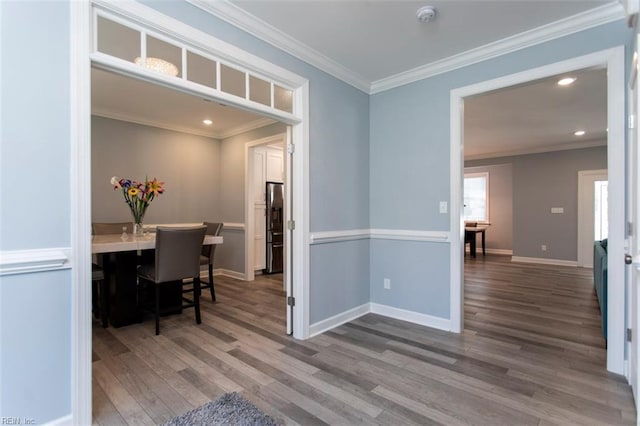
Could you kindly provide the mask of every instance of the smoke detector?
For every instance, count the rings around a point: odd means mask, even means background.
[[[417,10],[416,15],[417,19],[421,22],[430,22],[435,19],[436,15],[436,11],[435,7],[431,6],[423,6]]]

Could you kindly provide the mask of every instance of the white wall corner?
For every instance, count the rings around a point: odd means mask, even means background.
[[[354,320],[370,312],[370,303],[366,303],[361,305],[310,325],[309,330],[309,338],[316,336],[346,323]]]
[[[450,319],[442,318],[403,309],[375,303],[371,303],[371,313],[377,314],[388,317],[421,325],[428,327],[446,331],[452,331],[451,323]]]

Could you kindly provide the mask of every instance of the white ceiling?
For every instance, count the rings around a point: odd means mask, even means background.
[[[92,114],[100,116],[189,133],[221,139],[243,132],[270,124],[275,121],[250,112],[226,106],[158,85],[98,69],[92,67]],[[213,124],[208,126],[203,123],[204,118],[212,120]]]
[[[605,69],[589,69],[540,80],[467,99],[464,105],[465,122],[464,131],[464,151],[465,159],[483,158],[595,146],[606,144],[607,112],[607,78]],[[560,78],[572,76],[578,80],[568,86],[559,86],[557,83]],[[576,130],[585,130],[585,135],[580,137],[573,135]]]
[[[188,0],[198,6],[210,10],[235,25],[338,76],[349,74],[346,78],[360,88],[378,82],[476,50],[491,48],[496,43],[504,45],[516,38],[522,39],[569,30],[579,23],[584,27],[600,24],[607,20],[620,19],[624,16],[622,6],[615,0],[442,0],[429,1],[399,0],[340,0],[334,1],[312,0]],[[424,5],[434,6],[437,12],[436,19],[428,23],[418,22],[415,12]]]
[[[249,32],[261,36],[278,33],[282,48],[290,52],[300,48],[307,53],[299,55],[304,61],[317,54],[323,64],[333,63],[371,83],[420,67],[426,67],[485,48],[487,43],[500,44],[516,35],[541,26],[546,28],[576,14],[582,17],[596,15],[604,10],[622,10],[618,3],[599,0],[524,0],[502,1],[469,0],[428,2],[359,0],[355,1],[257,1],[211,2],[207,0],[189,0],[209,10],[225,6],[228,18],[230,7],[237,22],[242,15],[242,26],[258,25]],[[606,135],[606,80],[603,72],[584,71],[574,85],[559,91],[553,80],[504,90],[467,101],[465,107],[465,155],[475,158],[511,153],[573,148],[579,141],[570,133],[581,126],[588,132],[581,140],[591,144],[602,143]],[[274,122],[251,113],[224,106],[169,89],[96,69],[92,73],[92,106],[94,114],[218,138]],[[429,3],[437,8],[437,19],[429,24],[421,23],[415,18],[416,9]],[[215,125],[208,127],[201,123],[204,118],[211,118]],[[602,15],[611,20],[611,13]]]

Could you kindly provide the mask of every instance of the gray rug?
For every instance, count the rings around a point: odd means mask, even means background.
[[[268,416],[239,394],[235,392],[225,394],[216,400],[190,411],[167,422],[162,426],[213,425],[272,426],[278,425],[274,419]]]

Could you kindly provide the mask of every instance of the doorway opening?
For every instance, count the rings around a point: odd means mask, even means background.
[[[606,133],[608,180],[609,211],[608,215],[609,223],[609,277],[608,306],[617,308],[608,310],[607,339],[607,370],[624,375],[624,335],[625,313],[620,307],[625,305],[625,275],[623,262],[612,262],[611,259],[624,258],[624,221],[625,203],[624,198],[625,178],[624,169],[620,164],[625,164],[624,95],[624,51],[622,46],[511,75],[453,90],[451,94],[451,188],[452,192],[451,207],[451,228],[453,237],[451,247],[451,318],[453,331],[461,332],[463,328],[464,298],[463,247],[464,241],[462,180],[463,158],[463,139],[464,117],[467,112],[463,106],[467,100],[479,95],[565,73],[592,68],[606,68],[607,129]],[[564,206],[554,204],[545,207],[549,214],[562,214]],[[542,180],[532,182],[540,185],[544,184]]]
[[[593,268],[593,245],[595,241],[600,241],[608,238],[608,177],[607,170],[587,170],[578,172],[578,266],[582,267]]]
[[[309,112],[308,98],[309,94],[308,81],[292,72],[269,63],[162,14],[142,5],[123,3],[106,5],[78,2],[71,6],[72,33],[71,38],[73,87],[70,100],[72,115],[72,165],[71,169],[72,181],[85,182],[91,181],[90,149],[91,131],[91,67],[95,67],[159,85],[215,102],[253,112],[289,124],[296,148],[290,172],[296,176],[295,200],[292,204],[292,213],[296,221],[296,231],[287,234],[292,252],[301,253],[290,263],[293,273],[287,287],[295,287],[298,298],[293,317],[296,324],[294,338],[305,338],[309,333],[308,319],[309,249],[305,243],[308,233],[308,198],[303,197],[308,193],[308,172],[303,165],[308,164]],[[72,278],[73,295],[72,304],[73,319],[72,324],[73,389],[71,402],[74,421],[82,424],[91,422],[91,400],[86,396],[91,395],[91,289],[84,284],[90,280],[91,246],[91,201],[86,196],[72,198]],[[112,21],[121,26],[135,27],[139,34],[163,33],[161,41],[187,54],[186,59],[196,61],[216,55],[225,63],[217,62],[216,86],[212,89],[202,89],[195,80],[187,81],[184,61],[178,76],[162,75],[120,57],[109,57],[109,52],[101,53],[95,25],[105,24],[103,19],[95,19],[97,15],[113,17]],[[257,88],[251,98],[247,90],[243,95],[220,92],[221,72],[228,76],[230,82],[242,72],[249,81],[249,87],[255,84]],[[150,36],[136,39],[141,43],[156,43],[157,39]],[[278,111],[278,106],[287,109],[287,105],[293,105],[291,112]],[[144,26],[150,22],[156,23],[152,30]],[[282,96],[289,96],[289,101],[282,104]],[[260,95],[269,91],[272,97]],[[193,46],[206,46],[204,51]],[[272,84],[264,84],[266,80],[271,80]]]

